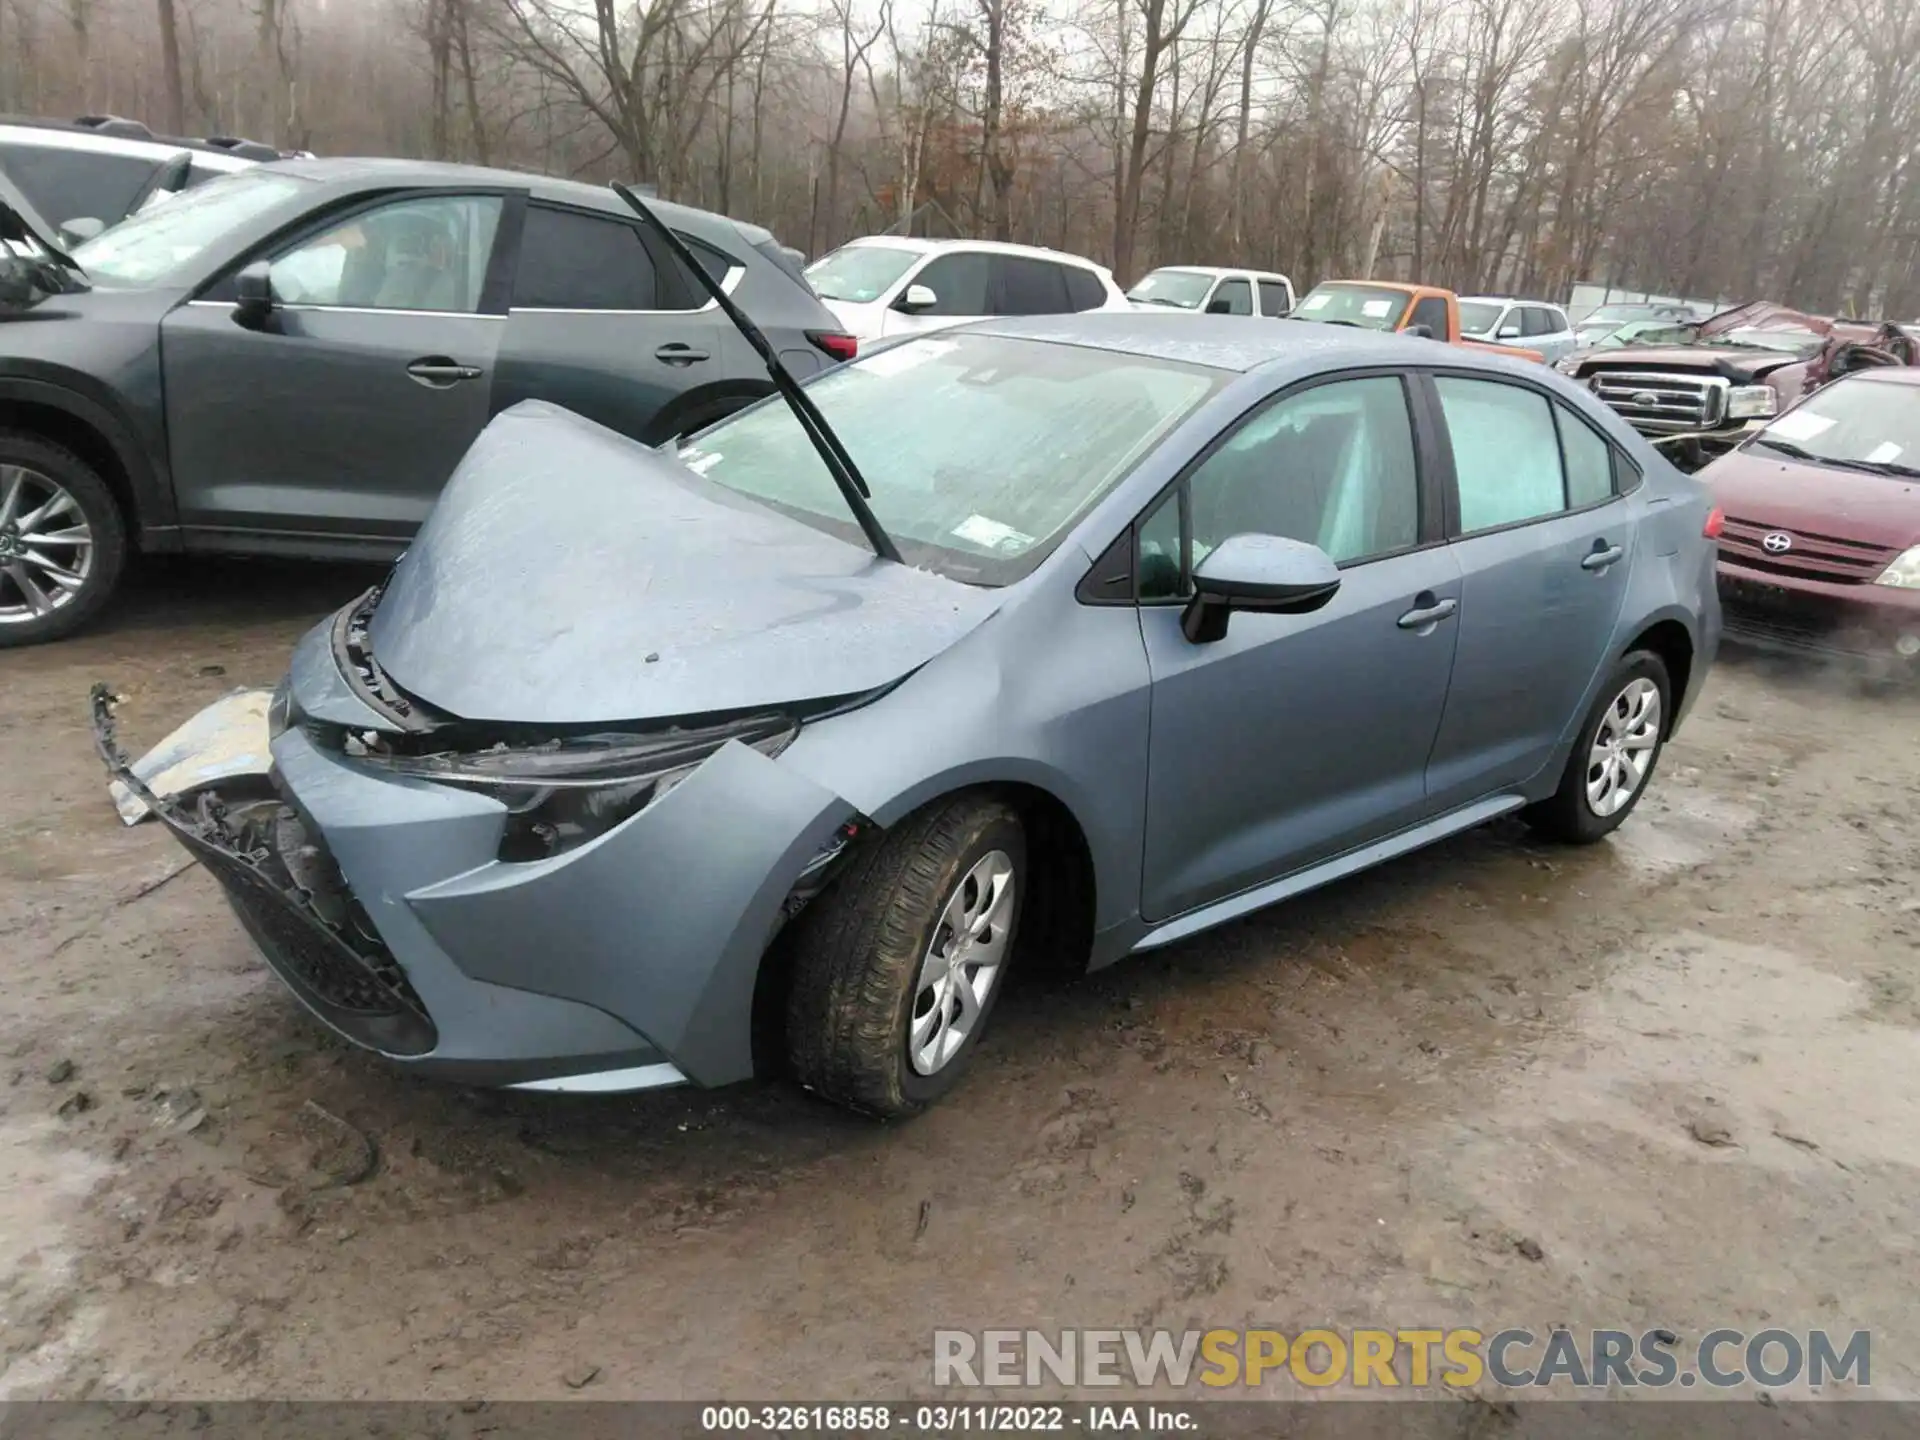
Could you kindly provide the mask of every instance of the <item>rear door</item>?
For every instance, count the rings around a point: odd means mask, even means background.
[[[1014,316],[1073,313],[1076,309],[1069,290],[1067,268],[1035,257],[995,254],[990,256],[990,272],[993,278],[994,313]]]
[[[1260,315],[1271,318],[1279,318],[1288,315],[1292,308],[1293,298],[1287,286],[1282,281],[1263,279],[1258,280]]]
[[[548,400],[638,439],[654,444],[740,404],[751,357],[747,344],[720,310],[637,223],[590,209],[577,209],[535,201],[527,207],[495,390],[497,409],[531,398]],[[689,238],[697,258],[730,289],[744,273],[744,261]]]
[[[1542,305],[1527,305],[1518,308],[1522,321],[1522,337],[1517,343],[1540,352],[1549,363],[1560,358],[1573,347],[1573,336],[1566,330],[1564,317],[1550,307]]]
[[[519,193],[435,191],[390,195],[318,221],[301,236],[253,257],[270,260],[276,307],[258,324],[240,324],[232,300],[232,275],[168,316],[161,329],[170,455],[180,516],[193,544],[259,549],[279,539],[306,551],[323,535],[344,549],[388,550],[412,534],[488,418],[506,306],[506,280],[496,239],[518,222]]]
[[[1449,531],[1462,578],[1457,654],[1428,777],[1435,804],[1445,809],[1518,784],[1540,771],[1582,711],[1589,688],[1607,660],[1626,590],[1636,524],[1632,501],[1615,493],[1613,448],[1595,429],[1540,388],[1488,375],[1438,374],[1430,380],[1445,476]]]

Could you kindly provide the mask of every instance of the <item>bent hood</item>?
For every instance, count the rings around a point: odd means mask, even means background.
[[[998,594],[895,563],[705,481],[675,460],[550,404],[526,401],[497,417],[478,438],[387,586],[370,626],[373,656],[396,685],[427,703],[462,719],[568,725],[652,720],[785,706],[865,692],[899,679],[957,641],[998,608]]]
[[[1756,525],[1900,549],[1920,544],[1920,483],[1898,476],[1884,476],[1813,464],[1773,455],[1758,446],[1733,450],[1699,472],[1697,478],[1710,484],[1715,502],[1729,516]]]

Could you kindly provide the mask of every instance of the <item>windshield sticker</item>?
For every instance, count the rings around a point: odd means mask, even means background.
[[[1032,537],[990,518],[974,514],[954,527],[950,533],[960,539],[972,544],[1006,553],[1020,553],[1035,543]]]
[[[1814,438],[1832,428],[1836,422],[1832,419],[1810,411],[1798,410],[1781,417],[1767,427],[1768,433],[1790,441],[1797,442]]]
[[[703,476],[724,457],[722,452],[705,452],[695,449],[681,451],[682,462],[695,473]]]
[[[858,369],[869,375],[890,376],[900,374],[948,354],[956,347],[953,341],[926,340],[915,342],[911,341],[875,354],[859,362]]]
[[[1310,295],[1302,302],[1301,309],[1310,312],[1317,311],[1326,307],[1329,303],[1332,297],[1325,294]]]
[[[1902,452],[1902,446],[1893,442],[1884,442],[1875,448],[1864,457],[1866,462],[1874,464],[1884,464],[1894,461]]]
[[[1387,299],[1365,300],[1362,306],[1362,314],[1369,318],[1381,318],[1387,316],[1392,308],[1392,301]]]

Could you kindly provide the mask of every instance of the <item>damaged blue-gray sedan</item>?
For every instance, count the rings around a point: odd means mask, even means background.
[[[1232,320],[1099,315],[988,323],[888,347],[659,452],[537,402],[504,413],[485,431],[391,579],[306,635],[264,717],[258,772],[154,793],[120,757],[104,690],[95,705],[108,760],[220,882],[265,958],[313,1013],[344,1036],[410,1067],[456,1079],[557,1091],[724,1084],[771,1071],[876,1116],[916,1112],[955,1084],[1014,967],[1044,959],[1089,969],[1180,939],[1511,811],[1564,841],[1596,841],[1629,815],[1706,675],[1719,635],[1708,496],[1596,401],[1547,370],[1420,341],[1304,324],[1256,334]]]

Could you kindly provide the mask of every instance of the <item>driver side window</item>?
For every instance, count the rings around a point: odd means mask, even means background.
[[[989,257],[983,252],[957,252],[938,257],[925,266],[910,282],[932,289],[938,299],[934,305],[916,313],[933,316],[983,316],[989,313],[988,296]]]
[[[1138,596],[1142,601],[1184,598],[1193,567],[1228,537],[1249,532],[1315,543],[1340,565],[1359,563],[1414,546],[1419,534],[1419,486],[1410,413],[1403,381],[1397,376],[1377,376],[1318,385],[1279,400],[1247,419],[1187,477],[1188,533],[1182,545],[1178,486],[1138,528]]]
[[[402,200],[356,213],[272,261],[271,276],[276,300],[289,305],[478,314],[502,203],[499,196],[431,196]]]

